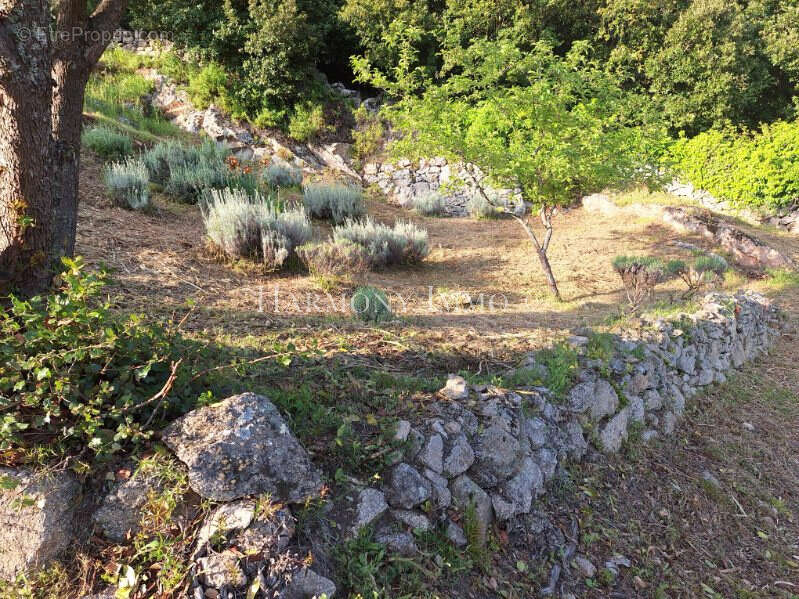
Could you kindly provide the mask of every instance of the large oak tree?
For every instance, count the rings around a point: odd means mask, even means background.
[[[36,292],[47,287],[62,256],[73,254],[76,232],[82,112],[85,89],[91,71],[110,41],[126,7],[127,0],[101,0],[94,10],[90,10],[86,0],[0,0],[0,290],[16,289],[25,293]]]

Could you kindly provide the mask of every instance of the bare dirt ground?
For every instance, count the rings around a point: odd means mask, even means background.
[[[399,328],[436,339],[475,335],[489,345],[521,338],[543,342],[575,326],[600,324],[619,311],[624,299],[619,280],[610,262],[617,254],[652,254],[667,258],[685,257],[687,253],[668,244],[681,238],[702,245],[702,240],[680,236],[654,220],[609,218],[574,209],[559,214],[550,254],[565,302],[553,302],[528,240],[516,222],[503,219],[478,221],[464,218],[423,218],[380,200],[369,200],[368,211],[378,221],[392,223],[397,219],[411,219],[429,230],[431,252],[422,265],[371,272],[355,284],[365,283],[385,289],[400,320]],[[78,252],[92,264],[105,264],[114,271],[115,292],[126,310],[166,313],[183,310],[190,299],[200,305],[186,326],[197,331],[222,326],[227,333],[253,333],[302,326],[319,330],[334,325],[337,330],[359,328],[349,317],[347,304],[352,285],[324,292],[312,278],[302,273],[264,273],[252,265],[222,264],[206,248],[199,208],[156,198],[156,210],[148,215],[110,207],[104,197],[98,162],[87,155],[82,179],[83,201],[80,213]],[[795,257],[799,257],[799,242],[777,232],[758,229],[757,233]],[[468,291],[474,303],[470,306],[455,306],[452,292]],[[729,278],[727,289],[758,285],[738,274]],[[664,286],[656,299],[674,297],[679,285]],[[331,230],[326,223],[314,223],[317,238],[326,238]]]

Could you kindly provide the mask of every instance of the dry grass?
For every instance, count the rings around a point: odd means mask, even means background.
[[[368,201],[368,213],[380,222],[392,223],[398,218],[414,220],[428,230],[432,252],[423,265],[370,272],[357,282],[383,288],[392,299],[405,328],[453,335],[472,330],[479,335],[548,337],[575,326],[600,323],[618,310],[624,295],[610,262],[616,254],[651,254],[666,258],[685,256],[685,252],[668,245],[673,240],[686,239],[654,221],[601,217],[576,208],[559,215],[550,252],[553,267],[566,302],[558,303],[551,299],[540,267],[521,228],[513,220],[488,220],[423,218],[375,199]],[[256,329],[277,328],[338,320],[337,326],[348,327],[343,310],[330,310],[330,300],[305,273],[266,274],[247,264],[222,264],[207,251],[198,209],[171,202],[155,194],[155,214],[134,214],[110,207],[103,197],[97,164],[87,157],[82,183],[84,201],[80,213],[78,252],[95,264],[104,263],[116,270],[116,287],[126,308],[170,313],[194,299],[203,307],[190,325],[200,329],[223,323],[228,330],[246,332]],[[475,304],[447,310],[437,296],[456,291],[469,292]],[[775,231],[759,231],[768,241],[797,255],[796,242]],[[324,223],[315,223],[316,239],[327,239],[331,229]],[[657,299],[667,299],[679,286],[663,286]],[[744,277],[732,277],[730,286],[750,285]],[[338,305],[348,288],[334,292]]]

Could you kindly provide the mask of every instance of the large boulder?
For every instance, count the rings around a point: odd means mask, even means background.
[[[80,485],[72,472],[62,472],[55,474],[45,474],[5,469],[0,469],[0,567],[0,579],[10,580],[27,570],[44,566],[59,556],[73,540],[75,510],[80,500]]]
[[[218,404],[194,410],[174,422],[163,432],[162,439],[189,468],[189,486],[203,497],[216,501],[229,501],[251,495],[270,494],[273,501],[297,503],[319,494],[322,486],[320,474],[311,462],[307,453],[291,432],[275,406],[265,397],[251,393],[245,393],[227,399]]]

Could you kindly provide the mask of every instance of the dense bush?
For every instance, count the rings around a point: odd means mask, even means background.
[[[229,258],[247,258],[262,262],[270,269],[280,268],[296,247],[310,240],[312,233],[311,225],[303,210],[282,211],[274,198],[262,196],[258,193],[251,195],[240,189],[211,190],[202,211],[207,235],[213,245]]]
[[[425,216],[440,216],[444,214],[446,206],[446,203],[441,194],[435,192],[420,196],[416,196],[413,200],[413,209],[418,213]]]
[[[298,186],[302,184],[303,174],[301,169],[281,162],[272,162],[263,172],[262,176],[267,184],[272,188]]]
[[[771,210],[790,205],[799,198],[799,121],[787,122],[782,121],[769,125],[764,125],[758,133],[737,133],[730,131],[709,131],[690,139],[681,139],[671,148],[676,170],[696,187],[706,190],[718,199],[727,200],[738,206]]]
[[[379,152],[383,143],[386,131],[382,121],[378,115],[370,113],[365,107],[361,106],[354,113],[356,125],[352,133],[353,138],[352,155],[355,160],[362,164],[366,160]]]
[[[670,275],[666,265],[658,258],[644,256],[617,256],[613,261],[613,267],[623,282],[629,303],[633,309],[637,309],[646,298],[652,296],[655,286],[667,279]]]
[[[95,126],[84,131],[81,136],[81,141],[83,145],[96,154],[106,160],[122,160],[133,153],[133,145],[130,137],[105,126]]]
[[[124,162],[113,163],[105,167],[103,173],[105,184],[116,205],[135,210],[140,210],[149,206],[149,178],[147,169],[141,160],[128,159]]]
[[[290,118],[288,126],[288,132],[291,137],[299,141],[304,142],[312,141],[316,139],[324,133],[330,130],[330,127],[326,124],[323,107],[318,104],[307,103],[297,104],[293,113]]]
[[[312,184],[304,187],[303,192],[303,202],[306,210],[313,218],[329,219],[336,224],[342,224],[345,220],[359,218],[366,213],[362,191],[357,187],[339,184]]]
[[[379,267],[420,262],[429,254],[428,236],[426,231],[409,222],[398,221],[393,228],[376,222],[368,218],[362,221],[347,220],[345,224],[334,228],[333,239],[337,242],[347,241],[355,243],[363,247],[367,253],[372,266]]]
[[[384,292],[374,287],[368,286],[358,288],[354,293],[351,299],[351,306],[352,310],[356,316],[365,322],[376,323],[386,322],[393,318],[393,314],[388,300]]]
[[[0,313],[0,452],[22,450],[57,459],[69,454],[79,454],[83,463],[104,458],[149,439],[154,429],[162,425],[161,418],[190,407],[178,396],[188,393],[186,373],[179,371],[173,385],[166,392],[162,401],[151,400],[168,382],[172,363],[178,359],[170,337],[162,328],[149,325],[139,316],[118,314],[102,297],[105,276],[98,274],[85,274],[80,261],[65,260],[68,269],[61,275],[62,285],[53,295],[23,300],[11,296],[9,307]]]
[[[297,253],[300,259],[312,275],[316,276],[337,277],[360,274],[368,270],[370,263],[367,251],[360,245],[347,241],[327,241],[322,243],[311,243],[303,245],[297,248]]]

